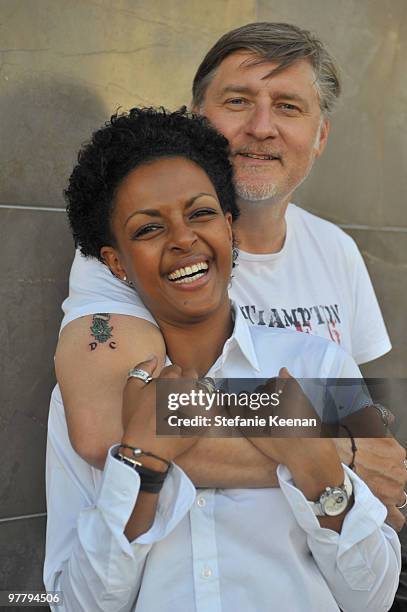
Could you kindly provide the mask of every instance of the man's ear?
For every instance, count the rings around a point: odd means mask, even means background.
[[[109,267],[113,274],[122,280],[126,277],[126,272],[122,266],[120,258],[118,253],[113,247],[107,246],[103,246],[100,251],[100,255],[104,262]]]
[[[198,105],[194,104],[196,105],[191,106],[191,112],[196,115],[203,115],[203,104],[199,105]]]
[[[318,137],[315,144],[315,157],[318,158],[321,156],[326,146],[330,129],[330,123],[327,118],[323,118],[319,128]]]

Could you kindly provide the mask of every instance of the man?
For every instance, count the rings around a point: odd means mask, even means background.
[[[157,378],[146,384],[156,364],[151,360],[137,365],[123,396],[123,435],[107,454],[103,472],[92,467],[77,455],[70,444],[62,405],[53,404],[49,419],[47,451],[47,540],[44,582],[48,590],[64,592],[64,610],[74,611],[201,612],[255,612],[274,609],[282,599],[291,612],[308,610],[381,612],[391,607],[400,568],[400,548],[396,533],[384,523],[387,511],[349,467],[344,470],[332,439],[296,438],[295,453],[290,438],[246,438],[240,447],[245,462],[249,457],[244,447],[251,444],[270,460],[270,473],[277,464],[280,487],[252,488],[197,490],[185,473],[176,466],[183,454],[201,441],[195,437],[155,435]],[[360,378],[359,370],[348,353],[328,340],[287,330],[251,327],[231,304],[228,293],[233,259],[232,219],[238,216],[227,140],[201,119],[190,119],[185,113],[135,108],[116,117],[93,135],[92,142],[82,149],[66,190],[71,228],[84,254],[106,261],[114,275],[135,287],[160,327],[172,365],[163,369],[159,377],[175,382],[207,375],[221,379],[281,376],[278,413],[281,418],[295,408],[296,416],[317,416],[296,385],[292,388],[282,362],[295,377]],[[193,415],[180,397],[182,415],[171,414],[171,420]],[[371,406],[371,420],[381,420]],[[274,386],[263,386],[268,397]],[[202,380],[193,390],[202,393]],[[226,437],[219,444],[230,447]]]
[[[305,30],[286,24],[258,23],[247,25],[223,36],[207,54],[197,72],[193,87],[193,109],[203,114],[229,139],[241,216],[235,226],[240,255],[231,290],[245,317],[254,325],[289,327],[330,338],[348,350],[359,364],[375,359],[391,348],[371,284],[361,257],[353,241],[336,227],[289,204],[292,193],[305,178],[326,146],[329,132],[328,116],[341,90],[335,65],[322,44]],[[77,256],[71,274],[71,293],[64,305],[66,314],[56,356],[57,374],[65,406],[71,441],[76,451],[90,463],[102,468],[108,448],[120,438],[122,396],[128,368],[154,354],[163,360],[165,352],[163,340],[151,317],[132,290],[112,276],[103,264]],[[403,487],[407,474],[403,464],[405,453],[394,440],[357,440],[356,469],[389,509],[388,520],[400,529],[405,519],[397,508],[404,500]],[[243,458],[237,443],[234,462],[215,441],[201,440],[181,464],[198,486],[271,486],[273,478],[261,471],[261,454]],[[350,441],[337,442],[344,462],[351,459]]]

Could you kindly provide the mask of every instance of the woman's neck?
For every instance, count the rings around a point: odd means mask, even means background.
[[[225,304],[221,306],[218,310],[206,319],[184,325],[179,325],[157,320],[163,335],[167,349],[167,353],[172,362],[182,368],[195,369],[199,376],[204,376],[222,352],[224,344],[233,332],[233,318],[229,300],[225,300]]]

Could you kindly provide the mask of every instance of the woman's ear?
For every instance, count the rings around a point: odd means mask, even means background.
[[[105,264],[108,266],[113,274],[122,280],[126,280],[126,272],[122,266],[120,258],[116,250],[112,247],[108,246],[103,246],[100,251],[100,255]]]

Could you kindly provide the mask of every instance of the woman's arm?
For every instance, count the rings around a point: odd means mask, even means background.
[[[353,486],[353,498],[343,513],[336,517],[325,516],[317,518],[307,501],[317,501],[326,487],[341,485],[344,480],[344,466],[340,464],[333,441],[328,439],[297,439],[275,440],[253,439],[255,443],[276,460],[281,462],[277,471],[281,489],[299,525],[307,535],[307,542],[314,560],[340,608],[347,612],[382,612],[389,609],[396,593],[401,566],[400,547],[396,532],[384,523],[387,514],[386,509],[351,469],[345,468]]]
[[[195,488],[179,468],[172,465],[159,495],[152,495],[149,502],[146,493],[140,491],[140,477],[136,471],[115,458],[119,445],[109,451],[103,473],[91,467],[76,454],[69,442],[62,406],[56,389],[52,397],[48,433],[47,460],[47,498],[48,518],[44,582],[48,590],[63,591],[64,605],[55,609],[60,611],[79,612],[120,610],[125,612],[133,609],[141,583],[146,558],[152,546],[167,536],[183,518],[195,500]],[[145,423],[137,422],[137,428],[143,435],[143,443],[150,444],[148,422],[141,405],[140,416]],[[178,443],[183,449],[193,442],[180,439]]]
[[[400,547],[396,533],[384,523],[387,514],[386,509],[361,480],[349,468],[342,465],[333,441],[328,438],[283,438],[272,437],[268,438],[251,438],[251,442],[260,450],[280,464],[277,471],[281,489],[298,523],[307,535],[307,542],[314,559],[338,604],[345,612],[358,612],[365,610],[381,612],[390,608],[396,591],[401,567]],[[327,487],[338,487],[344,483],[344,469],[350,479],[353,487],[353,494],[343,512],[336,516],[316,516],[308,501],[317,502]],[[303,417],[309,417],[312,409],[302,397],[302,390],[295,380],[291,379],[289,389],[284,388],[279,407],[280,416],[285,416],[285,411],[292,412],[293,404],[301,407]],[[290,378],[287,372],[282,369],[280,376]],[[298,402],[295,398],[296,393],[301,394]]]
[[[44,583],[47,590],[63,591],[64,604],[55,608],[55,612],[109,612],[116,609],[125,612],[133,610],[141,584],[146,559],[153,545],[166,537],[182,519],[195,499],[195,490],[187,478],[175,467],[166,479],[158,501],[158,518],[142,537],[129,541],[125,534],[125,529],[138,498],[140,481],[136,472],[113,457],[115,446],[107,458],[105,470],[98,484],[96,475],[100,473],[86,465],[73,451],[63,450],[62,454],[54,443],[49,441],[47,459],[47,495],[48,517]],[[78,460],[82,463],[83,472],[78,471]],[[170,517],[169,521],[163,521],[162,516]]]
[[[313,558],[340,608],[347,612],[382,612],[390,609],[396,592],[401,565],[400,554],[400,546],[396,533],[384,523],[386,516],[386,510],[379,500],[373,496],[368,488],[349,468],[345,468],[353,486],[354,501],[340,525],[340,533],[336,532],[335,525],[328,525],[329,517],[318,519],[310,508],[301,490],[295,486],[298,475],[290,474],[289,470],[283,466],[279,466],[278,471],[281,489],[289,504],[298,523],[307,535],[307,542]],[[318,461],[329,462],[329,455],[324,454]]]

